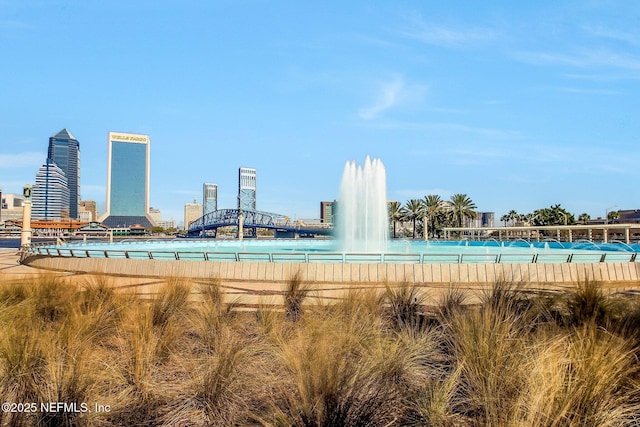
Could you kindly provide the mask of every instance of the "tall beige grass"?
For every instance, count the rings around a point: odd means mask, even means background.
[[[340,300],[323,303],[308,298],[309,287],[297,276],[292,277],[284,307],[279,297],[249,312],[227,299],[221,281],[213,277],[195,284],[183,279],[169,277],[149,299],[116,291],[105,276],[70,278],[44,276],[33,280],[0,282],[0,398],[9,402],[82,402],[108,404],[110,413],[0,413],[0,425],[72,425],[76,426],[137,425],[400,426],[632,426],[640,424],[640,332],[640,298],[632,294],[606,295],[598,282],[586,282],[564,293],[532,292],[526,284],[500,280],[471,306],[464,291],[452,286],[441,301],[430,301],[420,287],[405,283],[353,286]]]

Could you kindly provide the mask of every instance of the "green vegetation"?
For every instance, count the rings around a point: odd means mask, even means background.
[[[227,297],[219,279],[191,281],[171,277],[149,296],[114,292],[107,277],[77,279],[46,276],[27,281],[0,279],[0,396],[3,402],[64,402],[86,403],[91,411],[0,412],[0,425],[54,426],[159,425],[366,426],[422,425],[435,426],[634,426],[640,422],[640,299],[627,295],[608,295],[599,283],[587,280],[564,292],[531,292],[525,284],[500,280],[479,296],[453,286],[436,298],[419,286],[407,283],[383,283],[373,288],[352,287],[342,298],[324,304],[308,297],[311,288],[295,274],[274,301],[249,311]],[[93,410],[96,403],[110,409],[101,413]]]
[[[389,221],[393,228],[393,236],[397,238],[397,226],[399,222],[411,222],[411,231],[404,230],[404,234],[415,238],[421,233],[424,237],[426,223],[427,233],[432,236],[436,236],[440,234],[444,227],[461,227],[470,219],[475,219],[477,215],[475,211],[477,205],[465,194],[454,194],[449,201],[442,200],[439,195],[427,195],[423,200],[417,199],[409,199],[403,207],[399,202],[389,202],[388,209]]]
[[[513,226],[518,222],[526,223],[537,226],[568,225],[573,225],[577,223],[573,214],[572,214],[560,206],[560,203],[549,207],[535,210],[533,213],[525,214],[520,214],[514,210],[508,211],[510,212],[504,215],[499,219],[505,224]],[[584,213],[577,218],[583,223],[586,223],[590,218],[588,214]]]

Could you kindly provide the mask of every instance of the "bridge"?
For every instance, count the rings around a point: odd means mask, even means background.
[[[296,234],[300,236],[331,235],[333,231],[331,224],[315,224],[311,225],[298,221],[292,221],[284,215],[254,210],[242,210],[243,224],[243,229],[250,229],[250,235],[257,236],[257,229],[263,229],[274,230],[276,236],[290,237]],[[211,234],[215,237],[219,228],[224,227],[237,226],[240,210],[236,209],[221,209],[209,213],[199,218],[190,224],[187,232],[187,236],[192,237],[200,237]]]

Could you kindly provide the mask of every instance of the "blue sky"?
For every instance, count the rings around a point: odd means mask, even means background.
[[[383,159],[387,172],[388,199],[402,201],[437,193],[446,200],[454,193],[466,193],[482,211],[494,211],[497,218],[512,209],[524,214],[557,203],[576,215],[585,212],[596,218],[608,209],[640,209],[640,192],[637,175],[640,146],[640,1],[389,1],[283,1],[237,0],[172,2],[159,0],[113,1],[0,0],[0,185],[4,192],[19,193],[45,160],[48,138],[66,126],[81,143],[81,195],[105,209],[107,137],[109,131],[143,133],[151,135],[151,205],[160,209],[164,218],[182,222],[184,204],[200,196],[203,181],[219,184],[219,207],[235,207],[238,167],[258,168],[257,208],[298,218],[318,218],[320,201],[337,199],[345,161],[363,162],[366,154]]]

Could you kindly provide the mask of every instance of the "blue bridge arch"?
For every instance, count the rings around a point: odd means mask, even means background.
[[[255,237],[257,229],[268,229],[283,233],[294,233],[300,235],[333,235],[333,227],[329,224],[307,225],[296,222],[292,222],[287,216],[279,214],[254,210],[246,210],[242,209],[243,225],[243,229],[250,229]],[[222,227],[237,226],[240,210],[236,209],[221,209],[209,213],[199,218],[190,224],[186,236],[193,237],[201,236],[208,231],[213,231],[214,237],[217,233],[217,229]]]

